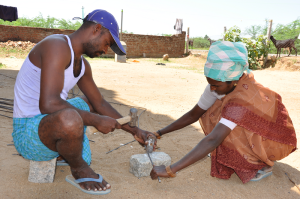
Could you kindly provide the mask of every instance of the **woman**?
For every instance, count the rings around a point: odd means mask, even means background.
[[[156,180],[157,176],[164,177],[175,177],[177,172],[203,158],[209,153],[211,153],[211,175],[218,178],[227,179],[235,172],[244,183],[250,181],[257,181],[272,174],[272,169],[275,160],[279,160],[287,156],[296,149],[296,137],[294,127],[286,109],[282,103],[280,95],[256,82],[253,75],[248,68],[248,63],[247,50],[242,42],[235,43],[226,41],[222,42],[218,41],[213,43],[209,51],[207,61],[204,68],[204,73],[208,81],[208,85],[196,106],[173,123],[155,133],[158,139],[163,135],[182,128],[199,120],[206,137],[199,142],[187,155],[177,162],[167,167],[163,166],[155,166],[151,172],[151,178]],[[245,69],[249,74],[244,73]]]

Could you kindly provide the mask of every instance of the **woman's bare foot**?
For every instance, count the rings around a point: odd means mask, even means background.
[[[86,164],[81,168],[77,169],[71,168],[71,170],[72,174],[75,179],[86,178],[93,178],[97,179],[100,177]],[[79,183],[80,187],[87,190],[101,191],[102,190],[104,191],[111,188],[110,184],[109,184],[103,179],[102,183],[90,181]]]

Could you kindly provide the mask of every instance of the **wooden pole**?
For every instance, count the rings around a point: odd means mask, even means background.
[[[269,24],[267,32],[267,38],[266,45],[268,46],[270,42],[271,31],[272,27],[272,20],[269,20]],[[267,50],[263,65],[265,67],[268,57],[268,52]]]
[[[224,32],[223,41],[225,41],[225,34],[227,30],[225,25],[224,27]]]
[[[184,53],[188,54],[189,52],[189,26],[187,29],[187,35],[186,48],[186,52]]]

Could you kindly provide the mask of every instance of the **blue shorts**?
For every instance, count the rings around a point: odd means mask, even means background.
[[[30,118],[13,118],[13,131],[12,135],[15,147],[20,154],[25,158],[30,160],[39,161],[47,161],[55,158],[59,156],[59,153],[51,150],[42,143],[39,137],[38,132],[39,124],[43,117],[47,116],[47,114],[40,114]],[[86,126],[84,126],[84,132],[82,157],[90,166],[91,160],[91,152],[90,148],[89,141],[85,133],[86,131]],[[71,105],[79,109],[86,111],[90,111],[88,104],[82,99],[77,97],[72,99],[67,100]]]

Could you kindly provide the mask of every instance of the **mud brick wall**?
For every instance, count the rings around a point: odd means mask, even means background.
[[[46,37],[53,34],[70,34],[74,32],[74,30],[53,29],[47,28],[38,28],[32,27],[18,26],[14,26],[0,25],[0,42],[5,42],[9,40],[16,41],[30,41],[34,43],[37,43]]]
[[[124,34],[122,35],[122,39],[126,44],[127,57],[142,57],[144,52],[146,55],[146,57],[154,58],[161,57],[165,54],[169,54],[170,57],[179,57],[183,55],[184,54],[185,44],[185,32],[182,32],[184,33],[177,36],[173,35],[174,36],[158,36],[148,35],[128,34]]]
[[[184,53],[185,45],[185,37],[186,33],[184,31],[182,34],[175,36],[157,36],[149,35],[127,34],[123,33],[122,39],[126,44],[127,50],[127,57],[132,58],[143,57],[144,52],[148,58],[156,58],[161,57],[165,54],[169,54],[169,57],[180,57]],[[74,30],[55,29],[43,28],[28,27],[20,26],[14,26],[0,25],[0,42],[5,42],[9,40],[16,41],[30,41],[34,43],[37,43],[46,37],[53,34],[64,34],[68,35],[74,32]],[[115,57],[113,52],[110,48],[106,55],[102,55],[105,57]]]

